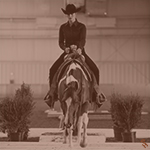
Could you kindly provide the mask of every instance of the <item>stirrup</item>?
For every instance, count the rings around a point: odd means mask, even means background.
[[[97,93],[96,101],[100,104],[101,104],[106,101],[107,101],[107,100],[106,96],[102,93],[98,94]]]
[[[49,99],[49,90],[44,98],[45,101]]]

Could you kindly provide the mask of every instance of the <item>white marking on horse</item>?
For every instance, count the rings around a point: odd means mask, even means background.
[[[67,108],[67,109],[64,121],[66,125],[68,122],[69,110],[70,104],[71,106],[72,98],[70,97],[64,102],[66,102]]]
[[[58,84],[58,88],[59,88],[62,81],[66,79],[66,76],[65,76],[61,79],[60,80]]]
[[[70,66],[68,71],[67,74],[68,75],[71,69],[77,70],[76,69],[76,68],[80,69],[82,72],[86,80],[88,80],[86,75],[81,67],[81,66],[76,63],[72,63]]]
[[[75,79],[75,77],[71,75],[69,76],[67,76],[66,80],[66,84],[70,84],[69,83],[74,81],[78,83],[77,79]]]
[[[59,88],[62,81],[66,79],[66,84],[67,84],[73,81],[77,82],[79,88],[79,84],[77,79],[76,79],[71,75],[69,75],[69,74],[72,69],[76,70],[76,68],[80,69],[82,72],[86,80],[88,80],[86,75],[81,67],[81,66],[76,63],[72,63],[69,68],[66,74],[66,76],[65,76],[61,79],[60,80],[58,84],[58,88]]]
[[[85,147],[87,144],[87,126],[89,121],[88,114],[89,113],[83,113],[82,116],[79,117],[78,124],[78,139],[77,139],[79,144],[81,145],[79,146]],[[82,127],[84,129],[83,134],[83,139],[81,143],[81,133]]]

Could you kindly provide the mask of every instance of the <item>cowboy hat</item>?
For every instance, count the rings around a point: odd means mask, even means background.
[[[71,4],[69,4],[66,6],[66,10],[65,10],[62,8],[61,8],[64,14],[72,14],[77,12],[81,10],[81,8],[76,8],[75,5]]]

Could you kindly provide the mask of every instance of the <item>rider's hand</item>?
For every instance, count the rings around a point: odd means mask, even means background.
[[[70,51],[70,48],[68,47],[66,48],[65,49],[65,53],[67,53],[67,55]]]
[[[77,46],[76,45],[72,45],[70,46],[71,50],[77,50]]]
[[[82,54],[82,50],[79,48],[78,47],[77,52],[80,56]]]

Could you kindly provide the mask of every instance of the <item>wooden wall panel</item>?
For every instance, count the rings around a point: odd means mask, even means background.
[[[144,38],[139,38],[141,39],[136,39],[135,42],[135,61],[140,61],[145,60],[146,61],[150,61],[150,39],[148,38],[142,39]]]
[[[23,81],[30,84],[37,85],[48,84],[48,79],[49,69],[54,61],[57,59],[62,52],[58,45],[58,29],[61,23],[66,21],[66,16],[62,13],[61,8],[64,8],[65,0],[0,0],[0,85],[9,84],[11,79],[14,79],[15,84],[22,84]],[[87,42],[85,47],[88,54],[96,63],[99,67],[100,71],[100,80],[102,84],[112,84],[116,85],[120,84],[125,85],[137,84],[142,85],[148,85],[150,81],[149,76],[150,78],[150,25],[149,21],[150,11],[150,0],[98,0],[101,1],[107,2],[107,17],[101,18],[97,16],[93,17],[89,17],[83,14],[79,14],[79,20],[87,25]],[[90,5],[92,11],[95,6]],[[102,6],[97,6],[98,8]]]
[[[17,54],[18,56],[17,49],[17,45],[16,41],[12,40],[8,40],[5,39],[1,40],[0,41],[0,61],[6,60],[4,61],[16,60],[17,56],[18,58]]]
[[[102,63],[97,63],[99,64],[100,72],[100,80],[102,84],[149,84],[150,80],[150,63],[148,62],[102,62],[104,63],[100,62]]]
[[[65,0],[0,0],[0,16],[16,16],[20,17],[47,16],[63,16],[63,14],[61,10],[61,8],[65,8]],[[86,4],[86,8],[87,12],[85,13],[90,13],[94,15],[103,15],[105,11],[107,14],[105,15],[110,16],[124,16],[147,15],[145,16],[150,15],[150,1],[148,0],[87,0]]]
[[[103,84],[149,84],[150,80],[150,63],[148,62],[111,62],[107,61],[109,62],[100,62],[96,64],[99,66],[100,72],[100,83]],[[10,79],[14,79],[15,83],[16,84],[20,84],[23,82],[25,82],[29,84],[48,84],[48,79],[49,69],[51,66],[53,62],[49,61],[41,62],[14,62],[7,62],[3,61],[5,62],[0,62],[0,73],[1,71],[0,78],[0,84],[9,84],[10,80]]]
[[[145,15],[147,16],[150,15],[150,1],[148,0],[109,0],[108,3],[108,15],[111,16],[116,16],[120,17],[127,16],[132,17],[138,15],[142,16]]]

